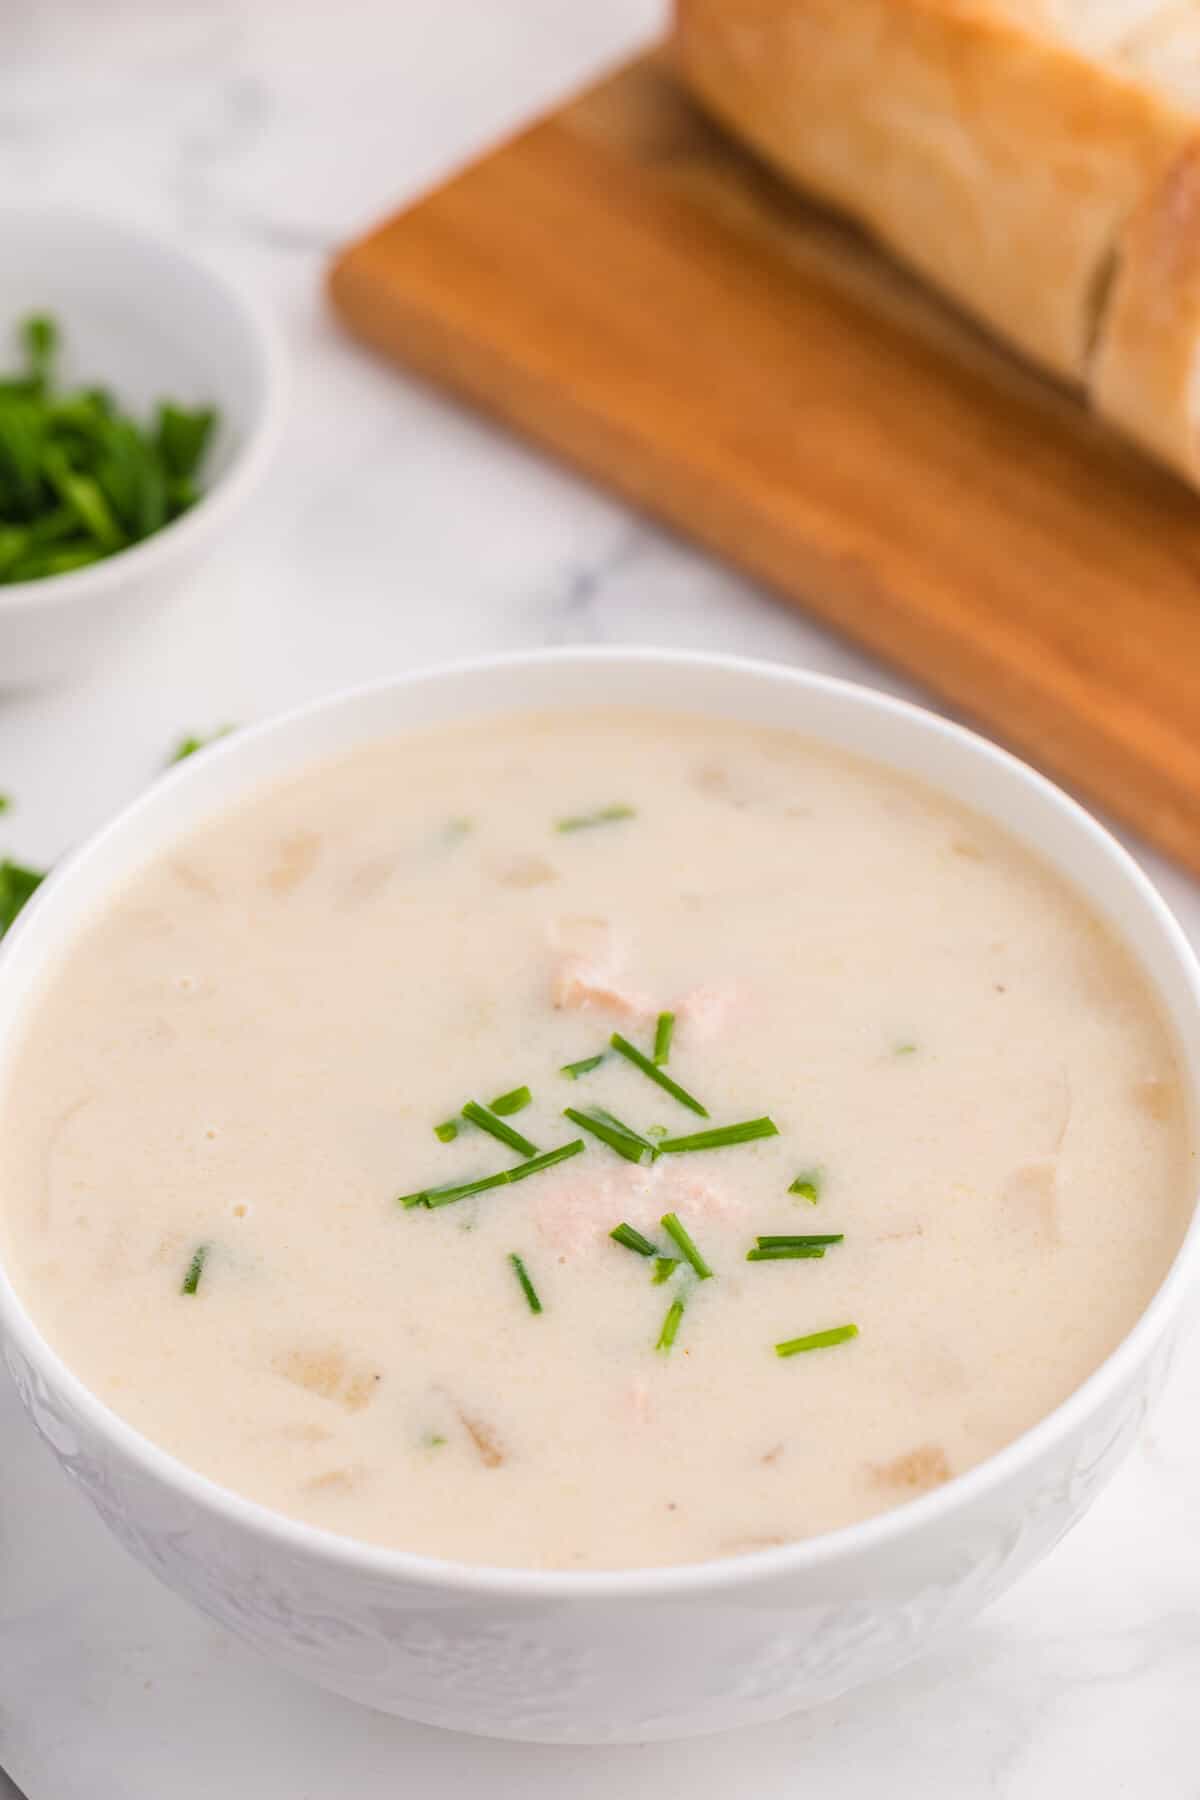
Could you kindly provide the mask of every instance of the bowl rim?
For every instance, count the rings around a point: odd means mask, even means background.
[[[227,520],[261,476],[281,437],[287,382],[287,361],[279,331],[266,309],[246,289],[170,233],[152,230],[131,220],[79,207],[54,207],[51,211],[8,204],[0,208],[0,232],[27,222],[44,234],[59,226],[67,236],[74,227],[110,235],[115,247],[123,243],[183,265],[198,284],[220,294],[245,335],[248,349],[260,372],[262,399],[228,465],[187,511],[143,540],[83,568],[47,577],[0,585],[0,614],[41,609],[106,592],[128,580],[154,576],[157,569]]]
[[[0,1259],[0,1349],[10,1340],[43,1381],[60,1392],[102,1441],[148,1476],[251,1538],[328,1567],[454,1595],[538,1602],[694,1598],[733,1587],[756,1587],[878,1551],[936,1525],[1026,1472],[1053,1443],[1083,1424],[1147,1360],[1200,1274],[1200,1203],[1194,1203],[1187,1230],[1150,1303],[1115,1348],[1058,1406],[998,1451],[942,1486],[868,1518],[776,1547],[701,1562],[579,1571],[469,1563],[361,1541],[289,1517],[204,1475],[155,1443],[103,1402],[56,1352],[21,1302]],[[1130,852],[1085,807],[1019,758],[954,720],[860,683],[786,664],[735,655],[639,646],[570,646],[451,659],[343,689],[242,729],[210,746],[201,762],[186,762],[160,778],[63,860],[0,944],[0,993],[46,893],[86,873],[88,861],[168,788],[203,779],[201,772],[278,732],[293,731],[341,709],[354,709],[385,693],[541,664],[643,665],[710,670],[791,683],[799,695],[812,691],[892,717],[1002,771],[1003,778],[1040,795],[1112,862],[1172,953],[1191,1005],[1200,1013],[1200,961],[1166,902]],[[1188,1065],[1195,1130],[1200,1067]]]

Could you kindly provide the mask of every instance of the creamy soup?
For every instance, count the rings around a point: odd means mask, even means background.
[[[147,1436],[215,1480],[286,1514],[371,1542],[473,1562],[570,1568],[664,1564],[749,1551],[846,1525],[939,1485],[1005,1445],[1063,1400],[1126,1335],[1162,1278],[1185,1230],[1191,1184],[1190,1134],[1172,1042],[1137,968],[1074,892],[994,826],[925,788],[784,733],[643,712],[599,711],[428,731],[382,743],[262,792],[140,869],[85,928],[45,995],[0,1101],[0,1218],[8,1267],[41,1329],[94,1392]]]

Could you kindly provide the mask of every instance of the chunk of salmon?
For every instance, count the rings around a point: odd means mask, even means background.
[[[586,1010],[593,1009],[605,1010],[627,1019],[650,1019],[656,1011],[653,1000],[630,981],[627,971],[627,948],[607,920],[575,916],[556,920],[550,935],[554,958],[551,974],[551,999],[556,1009]]]
[[[556,1180],[542,1180],[533,1208],[535,1226],[544,1243],[564,1256],[573,1257],[605,1246],[612,1228],[625,1221],[655,1242],[661,1237],[657,1227],[665,1212],[678,1212],[685,1223],[732,1217],[738,1206],[727,1192],[665,1160],[651,1166],[617,1163],[595,1170],[568,1173],[566,1166]],[[671,1245],[663,1243],[664,1254]]]

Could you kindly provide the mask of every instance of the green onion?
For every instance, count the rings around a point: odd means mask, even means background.
[[[447,1439],[443,1435],[436,1433],[428,1433],[423,1440],[425,1447],[432,1449],[446,1446]]]
[[[661,1350],[669,1350],[674,1343],[684,1308],[684,1303],[682,1299],[677,1298],[668,1309],[655,1348]]]
[[[59,391],[55,382],[59,332],[53,318],[34,314],[17,328],[23,366],[12,377],[0,378],[0,583],[28,581],[88,566],[163,528],[199,498],[196,478],[217,420],[210,409],[187,410],[168,403],[160,406],[154,420],[144,424],[122,414],[107,393],[98,387]]]
[[[757,1236],[756,1243],[759,1248],[816,1247],[821,1247],[838,1244],[844,1241],[844,1233],[833,1234],[773,1235]]]
[[[0,940],[4,936],[26,904],[45,878],[44,872],[37,871],[8,860],[0,860]]]
[[[0,791],[0,814],[6,813],[11,807],[13,803],[10,795]]]
[[[192,756],[216,742],[233,731],[234,727],[226,725],[207,735],[189,735],[180,740],[168,757],[166,766],[170,767]]]
[[[894,1049],[894,1056],[901,1057],[911,1055],[916,1053],[917,1045],[911,1042],[906,1042],[895,1045]]]
[[[508,1259],[514,1270],[531,1312],[539,1315],[543,1310],[543,1306],[530,1278],[522,1259],[517,1253],[511,1253]]]
[[[527,1085],[522,1085],[503,1094],[490,1103],[490,1112],[502,1116],[507,1116],[517,1113],[530,1105],[532,1101],[531,1091]]]
[[[674,1013],[665,1012],[658,1015],[656,1025],[653,1058],[654,1064],[659,1067],[665,1066],[669,1059],[675,1021]]]
[[[801,1173],[789,1186],[788,1192],[803,1198],[811,1204],[817,1204],[820,1196],[821,1172],[815,1168]]]
[[[569,833],[605,824],[627,820],[636,816],[635,809],[631,806],[623,804],[615,804],[595,811],[591,813],[571,816],[556,821],[555,830],[560,833]]]
[[[778,1135],[778,1128],[769,1117],[764,1116],[756,1119],[676,1138],[667,1138],[660,1141],[657,1147],[660,1153],[678,1153],[714,1149]]]
[[[707,1109],[689,1093],[675,1082],[619,1033],[614,1033],[610,1040],[611,1046],[683,1105],[702,1117],[709,1117]]]
[[[628,1223],[623,1222],[610,1232],[610,1237],[618,1243],[644,1257],[651,1257],[657,1255],[656,1246]]]
[[[700,1280],[711,1278],[713,1271],[704,1258],[688,1232],[674,1212],[668,1212],[660,1221],[663,1228],[680,1249],[683,1257],[691,1266]]]
[[[587,1112],[568,1107],[564,1112],[564,1116],[603,1142],[629,1162],[638,1163],[654,1159],[656,1146],[602,1108],[597,1108]]]
[[[680,1259],[658,1255],[655,1260],[655,1270],[652,1279],[652,1285],[660,1285],[666,1282],[680,1265]]]
[[[586,1148],[582,1139],[576,1139],[554,1150],[543,1153],[511,1168],[470,1182],[432,1187],[399,1197],[396,1203],[409,1210],[422,1204],[432,1209],[505,1185],[514,1183],[582,1152]]]
[[[569,1079],[576,1080],[585,1074],[589,1073],[602,1064],[606,1059],[604,1052],[560,1067],[560,1073]]]
[[[463,1117],[477,1126],[524,1157],[532,1157],[538,1153],[537,1146],[516,1129],[475,1101],[470,1101],[462,1107]]]
[[[775,1345],[776,1355],[786,1357],[822,1348],[835,1346],[857,1337],[859,1328],[854,1324],[848,1324],[782,1342]]]
[[[514,1183],[570,1158],[584,1151],[585,1147],[583,1139],[576,1139],[551,1151],[545,1152],[507,1171],[505,1178],[509,1183]]]
[[[420,1205],[432,1208],[451,1203],[506,1184],[508,1179],[506,1170],[468,1182],[435,1186],[398,1197],[397,1203],[407,1210]]]
[[[200,1282],[208,1252],[207,1246],[202,1244],[194,1251],[181,1286],[181,1293],[185,1295],[194,1295],[197,1291]]]
[[[750,1250],[747,1254],[746,1261],[823,1259],[826,1253],[823,1246],[777,1245],[775,1246],[763,1246]]]
[[[445,1143],[453,1141],[458,1135],[459,1128],[458,1121],[452,1118],[434,1127],[434,1133],[441,1142]]]

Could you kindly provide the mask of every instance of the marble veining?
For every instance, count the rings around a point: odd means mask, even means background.
[[[273,307],[296,365],[290,429],[277,465],[239,530],[177,600],[75,686],[0,701],[0,786],[17,796],[0,844],[32,859],[55,857],[142,787],[182,731],[253,719],[348,682],[469,651],[581,642],[662,642],[775,656],[911,693],[910,687],[691,548],[340,340],[320,301],[319,278],[328,249],[656,29],[660,0],[403,0],[13,0],[0,10],[0,204],[39,202],[115,212],[180,234]],[[591,1800],[688,1791],[697,1800],[746,1792],[775,1800],[804,1791],[837,1800],[884,1792],[942,1800],[1036,1800],[1068,1793],[1198,1800],[1193,1699],[1200,1684],[1200,1348],[1194,1334],[1181,1345],[1167,1395],[1130,1459],[1080,1527],[1013,1590],[931,1656],[866,1691],[801,1717],[703,1743],[582,1750],[464,1740],[370,1713],[295,1683],[168,1594],[106,1535],[29,1428],[6,1379],[0,1389],[0,1758],[35,1800],[287,1799],[352,1791],[362,1800],[391,1800],[399,1785],[448,1795]],[[1190,932],[1200,942],[1200,887],[1146,856]]]

